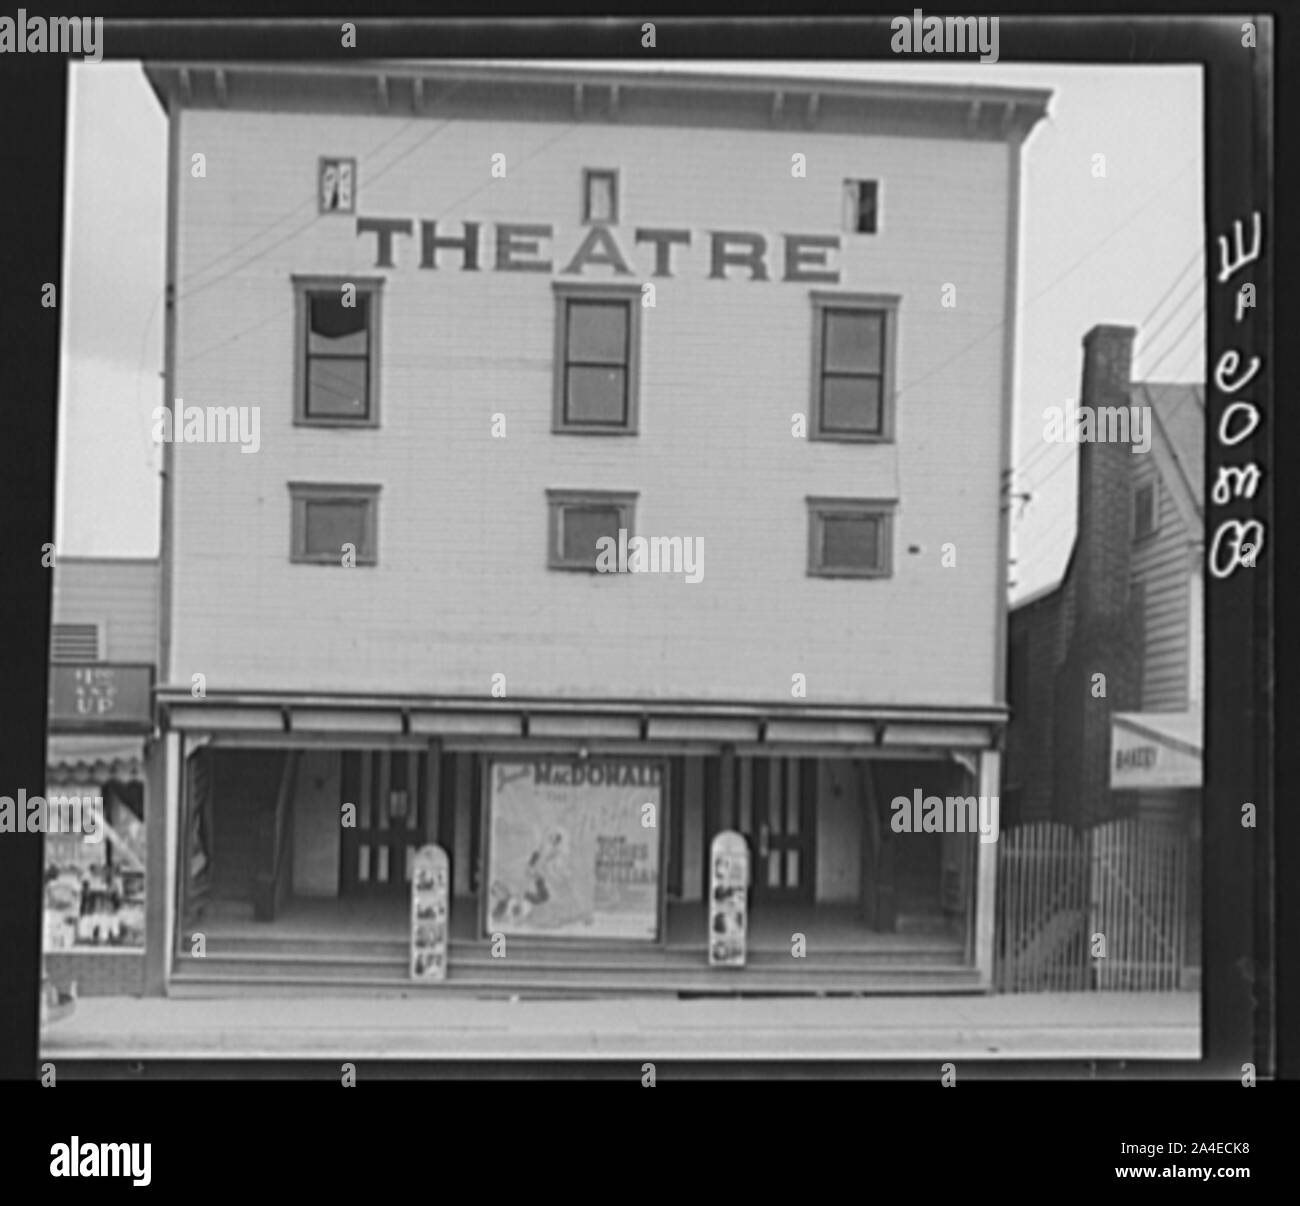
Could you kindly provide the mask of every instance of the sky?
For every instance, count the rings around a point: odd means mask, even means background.
[[[1057,583],[1074,539],[1078,445],[1043,443],[1044,410],[1078,401],[1083,335],[1098,323],[1138,327],[1133,379],[1188,382],[1204,380],[1204,229],[1202,191],[1202,85],[1200,68],[949,63],[658,62],[650,68],[1043,88],[1054,91],[1047,118],[1036,126],[1022,152],[1021,237],[1014,438],[1015,496],[1012,500],[1011,601]],[[160,447],[151,439],[153,409],[162,402],[166,118],[138,63],[72,64],[65,229],[56,545],[61,555],[147,557],[158,553]],[[646,70],[640,61],[603,63],[610,68]]]

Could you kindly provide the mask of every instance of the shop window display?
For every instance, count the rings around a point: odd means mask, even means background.
[[[104,823],[100,834],[50,833],[45,834],[45,880],[44,947],[48,951],[111,947],[138,948],[144,945],[145,838],[142,785],[113,783],[82,789],[82,797],[99,795],[104,801]],[[55,794],[76,794],[66,787]]]

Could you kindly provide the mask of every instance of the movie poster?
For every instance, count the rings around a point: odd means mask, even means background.
[[[749,881],[749,850],[744,836],[736,831],[722,831],[715,836],[711,848],[709,927],[710,936],[709,961],[711,966],[743,967],[746,960],[747,918],[747,901]]]
[[[595,758],[493,761],[490,782],[486,933],[609,939],[657,940],[659,929],[662,763],[629,759]]]
[[[450,880],[449,859],[444,849],[436,845],[425,845],[415,853],[412,878],[410,974],[412,979],[438,981],[446,980],[449,931],[449,896]]]

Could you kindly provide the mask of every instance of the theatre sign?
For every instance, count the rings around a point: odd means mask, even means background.
[[[739,231],[693,232],[687,229],[637,227],[629,238],[637,253],[628,253],[628,237],[603,224],[591,225],[581,240],[557,238],[552,224],[494,224],[488,233],[475,221],[462,221],[459,231],[450,232],[435,221],[360,216],[355,223],[358,236],[374,235],[377,268],[396,268],[398,239],[418,238],[419,268],[433,270],[458,265],[461,271],[479,271],[487,258],[493,271],[556,273],[556,263],[563,261],[562,275],[583,275],[589,267],[612,269],[615,276],[671,278],[681,263],[693,260],[702,276],[706,267],[708,278],[829,284],[840,283],[840,272],[830,259],[842,246],[838,234],[779,234],[772,241],[762,233]],[[554,258],[557,250],[567,252],[567,257]]]

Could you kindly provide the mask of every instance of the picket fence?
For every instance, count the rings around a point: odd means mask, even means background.
[[[1005,830],[999,842],[995,983],[1000,991],[1171,990],[1181,986],[1187,942],[1189,841],[1186,835],[1146,821],[1125,818],[1081,831],[1053,822],[1030,823]]]

